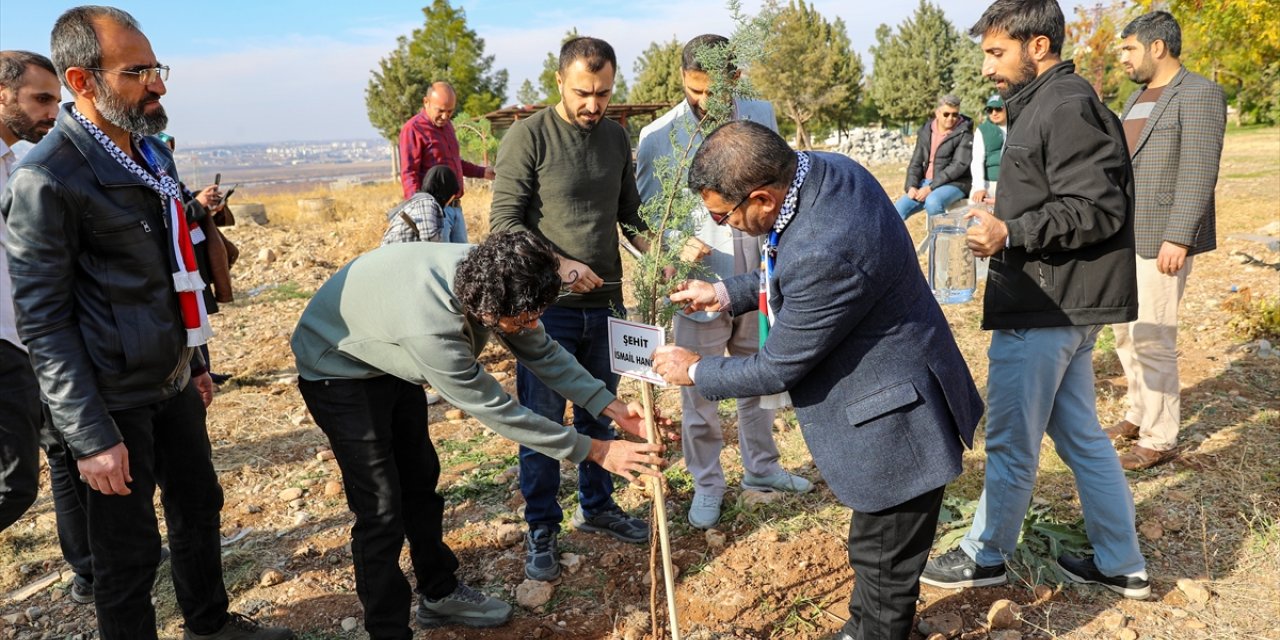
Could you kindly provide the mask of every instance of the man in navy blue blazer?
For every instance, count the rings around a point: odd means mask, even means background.
[[[865,168],[841,154],[792,151],[780,136],[757,123],[743,121],[726,124],[706,138],[690,169],[689,188],[700,194],[714,223],[769,237],[766,277],[771,328],[759,353],[745,357],[704,357],[679,347],[663,346],[655,352],[654,369],[670,383],[694,386],[710,400],[789,392],[813,459],[839,501],[853,509],[848,542],[850,563],[856,574],[848,621],[834,639],[909,638],[919,586],[917,582],[932,544],[945,485],[961,472],[961,450],[969,445],[984,406],[945,319],[921,273],[909,235],[882,187]],[[712,283],[687,280],[669,298],[691,310],[722,310],[737,315],[758,312],[759,271]]]

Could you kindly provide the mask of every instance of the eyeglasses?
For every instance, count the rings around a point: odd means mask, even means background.
[[[545,310],[527,311],[522,313],[517,316],[510,316],[513,324],[519,327],[513,332],[508,333],[501,328],[501,324],[502,316],[491,322],[480,320],[481,326],[490,331],[494,331],[510,335],[522,336],[532,333],[533,329],[528,326],[539,319]]]
[[[945,118],[958,118],[960,114],[957,112],[944,112],[939,114],[940,117]]]
[[[997,107],[990,107],[986,108],[986,113],[1003,112],[1005,108]]]
[[[745,204],[750,198],[753,192],[773,183],[769,182],[752,189],[732,208],[725,212],[721,213],[711,212],[709,209],[708,212],[713,222],[717,225],[723,226],[734,212]]]
[[[99,68],[93,68],[85,67],[86,70],[113,73],[133,75],[137,77],[140,83],[144,85],[151,85],[158,81],[167,81],[169,77],[170,67],[166,65],[161,65],[154,67],[135,70],[115,70]]]

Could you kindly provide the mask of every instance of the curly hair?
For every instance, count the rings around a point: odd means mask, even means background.
[[[455,277],[454,292],[465,310],[474,317],[492,322],[501,317],[515,317],[525,313],[542,311],[559,297],[561,282],[558,272],[559,260],[549,242],[527,231],[492,233],[459,263]]]

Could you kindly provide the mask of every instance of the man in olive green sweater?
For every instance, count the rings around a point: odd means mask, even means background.
[[[428,409],[421,385],[430,382],[444,398],[502,435],[553,458],[592,463],[634,480],[634,474],[657,475],[661,446],[623,441],[594,440],[537,415],[516,403],[476,360],[492,335],[556,390],[594,414],[610,415],[626,431],[640,436],[644,429],[639,406],[624,404],[546,335],[537,319],[559,293],[558,262],[549,244],[530,233],[497,233],[480,245],[409,243],[384,246],[353,260],[320,288],[303,313],[292,338],[303,398],[315,421],[329,439],[342,473],[348,504],[357,519],[351,533],[358,596],[365,610],[365,627],[372,640],[409,640],[409,584],[398,564],[403,541],[408,538],[418,593],[417,623],[425,628],[455,623],[475,627],[500,626],[510,618],[511,606],[457,581],[458,560],[443,540],[443,499],[435,490],[441,466],[428,434]]]
[[[618,377],[610,369],[607,321],[611,315],[624,316],[618,228],[642,251],[647,250],[647,226],[638,213],[640,200],[635,181],[628,135],[620,125],[603,117],[612,93],[617,62],[612,46],[601,40],[581,36],[563,44],[556,76],[562,102],[515,124],[503,139],[498,153],[490,222],[492,231],[529,230],[549,240],[561,258],[560,275],[569,293],[552,305],[542,317],[547,333],[611,391],[616,391]],[[563,512],[557,500],[560,482],[559,462],[524,446],[520,452],[520,485],[526,504],[527,535],[525,573],[530,579],[550,581],[559,576],[557,540]],[[606,533],[627,542],[642,543],[649,539],[648,523],[624,513],[613,500],[613,479],[592,461],[579,464],[579,507],[571,520],[578,530]],[[523,365],[517,369],[517,389],[521,404],[555,422],[564,422],[565,398]],[[601,440],[615,437],[607,418],[599,418],[575,401],[573,425],[578,432]]]

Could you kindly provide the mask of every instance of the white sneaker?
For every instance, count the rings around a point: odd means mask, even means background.
[[[749,473],[744,473],[742,484],[744,488],[763,492],[777,491],[793,493],[807,493],[813,489],[813,483],[800,476],[783,471],[769,476],[755,476]]]
[[[691,525],[700,529],[707,529],[713,527],[718,521],[721,513],[722,497],[703,494],[695,492],[694,496],[688,511],[688,520]]]
[[[428,405],[433,405],[439,402],[441,398],[440,395],[428,389],[425,390],[426,400]]]

